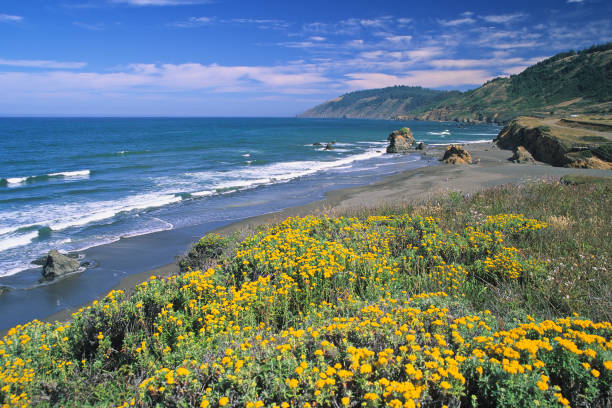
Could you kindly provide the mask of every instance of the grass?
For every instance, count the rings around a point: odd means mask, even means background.
[[[563,406],[609,406],[612,402],[612,334],[610,292],[611,239],[609,226],[612,190],[608,184],[564,184],[554,182],[493,189],[467,197],[456,193],[419,207],[388,208],[316,217],[294,218],[244,234],[243,238],[208,235],[198,242],[181,263],[186,272],[164,280],[153,278],[139,286],[130,298],[117,291],[75,314],[71,322],[50,324],[35,321],[12,329],[0,343],[0,403],[9,406],[47,406],[356,407]]]

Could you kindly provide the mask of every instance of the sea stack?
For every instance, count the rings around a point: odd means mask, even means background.
[[[405,153],[410,151],[413,147],[416,142],[409,128],[405,127],[400,129],[393,131],[388,137],[389,144],[386,150],[387,153]]]
[[[56,277],[64,275],[78,270],[80,266],[80,262],[77,260],[62,254],[55,250],[50,250],[46,258],[42,273],[44,278],[48,280],[52,280]]]
[[[472,158],[470,154],[463,147],[459,145],[449,145],[447,148],[441,161],[447,164],[472,164]]]

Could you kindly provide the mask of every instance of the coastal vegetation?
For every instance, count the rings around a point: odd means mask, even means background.
[[[183,260],[184,273],[164,279],[154,277],[138,286],[130,297],[117,290],[74,314],[70,322],[45,323],[36,321],[13,328],[0,342],[0,406],[14,406],[327,407],[494,407],[609,406],[612,402],[612,274],[612,240],[609,222],[612,216],[612,186],[595,178],[571,178],[562,183],[555,181],[501,187],[468,196],[456,192],[416,207],[384,208],[290,219],[232,238],[210,235],[203,238]]]
[[[515,75],[496,78],[475,89],[464,92],[451,92],[432,94],[428,97],[416,98],[409,94],[402,96],[402,92],[416,92],[417,88],[395,87],[353,92],[319,105],[303,113],[302,117],[323,117],[388,118],[472,122],[489,122],[506,123],[519,116],[561,116],[576,113],[608,113],[612,111],[612,42],[582,50],[565,52],[542,61]],[[428,95],[426,89],[418,88],[418,94]]]
[[[584,115],[574,115],[574,117],[559,119],[545,119],[530,117],[520,117],[512,121],[503,128],[495,140],[498,146],[504,149],[516,149],[523,146],[535,159],[557,166],[584,168],[612,169],[612,120],[608,117],[595,117]]]

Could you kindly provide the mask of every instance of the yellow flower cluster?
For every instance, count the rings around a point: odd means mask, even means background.
[[[403,215],[361,218],[293,217],[243,240],[234,254],[215,268],[144,282],[129,299],[119,290],[75,314],[72,324],[29,323],[11,330],[0,343],[0,404],[18,406],[36,405],[48,400],[50,378],[61,392],[60,405],[88,405],[96,395],[105,395],[106,405],[129,406],[183,405],[206,407],[266,407],[387,406],[392,407],[459,406],[469,390],[473,398],[501,401],[509,395],[529,399],[529,405],[554,406],[571,401],[564,380],[568,364],[582,395],[610,384],[612,376],[612,325],[575,317],[537,322],[529,317],[507,329],[489,311],[467,313],[462,298],[481,262],[486,270],[510,281],[524,274],[529,265],[518,250],[504,244],[505,234],[544,229],[544,224],[515,215],[490,216],[484,229],[468,225],[462,235],[441,231],[435,218]],[[83,378],[111,378],[113,393],[107,392],[101,383],[91,387]],[[82,399],[75,403],[70,398],[78,393]],[[509,407],[524,400],[506,402]]]

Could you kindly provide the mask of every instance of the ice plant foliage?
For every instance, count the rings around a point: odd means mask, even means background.
[[[542,407],[604,405],[611,402],[612,358],[612,323],[589,321],[578,316],[539,321],[527,315],[520,321],[502,322],[489,311],[470,311],[465,296],[466,288],[502,282],[519,285],[546,271],[546,267],[510,245],[509,236],[540,233],[547,224],[518,214],[499,214],[476,225],[466,225],[461,234],[441,230],[438,219],[404,214],[387,216],[290,218],[244,239],[232,253],[221,258],[217,267],[142,283],[130,298],[118,290],[78,312],[70,323],[44,323],[36,321],[12,329],[0,342],[0,403],[4,406],[55,405],[249,407],[350,407],[537,406]]]

